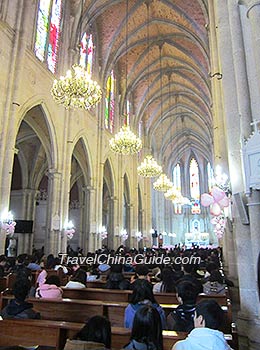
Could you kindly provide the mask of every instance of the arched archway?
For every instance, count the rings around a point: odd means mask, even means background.
[[[90,217],[90,207],[91,203],[90,198],[90,183],[91,173],[90,169],[89,156],[84,139],[80,138],[75,145],[72,155],[71,162],[70,194],[69,199],[69,220],[72,220],[75,228],[75,233],[72,239],[68,243],[73,250],[76,251],[81,247],[86,253],[89,248]]]
[[[39,249],[45,246],[47,248],[49,237],[47,227],[49,201],[48,200],[48,184],[49,180],[46,174],[53,164],[53,141],[49,132],[49,122],[45,113],[41,105],[37,105],[26,112],[18,130],[15,143],[16,150],[16,154],[14,158],[10,198],[10,208],[13,212],[17,223],[17,233],[14,234],[18,242],[17,249],[17,254],[24,252],[30,253],[33,249]]]

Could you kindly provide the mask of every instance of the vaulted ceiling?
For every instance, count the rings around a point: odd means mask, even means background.
[[[210,66],[208,29],[208,11],[207,0],[127,0],[119,1],[97,0],[85,0],[83,18],[81,23],[91,27],[98,39],[97,49],[103,84],[111,69],[115,69],[119,80],[120,108],[122,112],[125,101],[132,98],[133,104],[133,114],[131,124],[137,131],[138,123],[142,122],[143,128],[148,141],[147,146],[151,148],[155,155],[169,167],[173,166],[182,157],[189,152],[210,160],[212,156],[213,135],[211,104],[211,89],[209,76]],[[71,4],[76,7],[81,5],[80,1],[72,1]]]

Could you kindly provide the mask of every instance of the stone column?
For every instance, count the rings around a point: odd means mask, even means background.
[[[11,193],[11,198],[14,194],[17,198],[19,195],[19,199],[22,206],[19,214],[18,217],[25,220],[33,220],[34,222],[35,214],[35,203],[36,195],[38,191],[37,190],[29,189],[24,189],[24,190],[14,193],[16,194]],[[27,233],[19,234],[18,232],[18,246],[17,255],[24,253],[26,253],[30,254],[32,251],[33,238],[33,234],[31,233]],[[11,201],[12,203],[12,198]]]
[[[80,245],[83,249],[83,250],[86,255],[89,249],[90,228],[89,207],[90,207],[89,198],[89,190],[88,186],[84,186],[83,188],[82,186],[82,198],[81,219],[81,225],[80,229],[81,233],[80,241]]]
[[[98,231],[99,229],[97,225],[96,212],[96,192],[95,188],[91,186],[87,186],[86,196],[86,200],[89,206],[88,213],[89,217],[87,225],[89,226],[88,246],[88,250],[92,252],[101,247],[101,243],[98,236]]]
[[[51,253],[57,256],[60,252],[61,246],[61,238],[63,226],[62,217],[62,202],[61,198],[62,180],[62,176],[61,172],[60,172],[55,169],[49,169],[48,176],[49,180],[48,187],[48,197],[47,220],[46,234],[45,241],[46,245],[45,246],[45,250],[47,254]],[[59,225],[58,222],[58,217],[59,219]],[[63,238],[66,239],[66,237]]]
[[[248,126],[248,122],[250,119],[250,111],[246,110],[247,101],[243,94],[244,86],[242,91],[241,89],[243,85],[240,79],[246,79],[242,71],[245,69],[241,52],[238,48],[239,38],[239,33],[238,28],[240,24],[236,24],[231,21],[232,16],[239,17],[238,8],[236,12],[230,12],[235,10],[234,1],[219,0],[214,3],[216,7],[217,19],[218,49],[223,73],[222,85],[225,119],[225,131],[228,150],[229,171],[233,195],[243,191],[243,170],[241,160],[241,152],[240,141],[244,131],[242,125]],[[234,225],[234,233],[237,256],[237,260],[241,307],[238,317],[238,328],[239,334],[247,337],[256,313],[255,305],[259,302],[256,298],[256,286],[254,272],[254,264],[252,260],[252,247],[250,233],[250,227],[242,225],[237,208],[234,204],[232,210]]]
[[[254,52],[255,63],[255,67],[256,75],[258,83],[258,89],[259,89],[258,93],[260,93],[260,64],[259,66],[260,58],[260,29],[259,25],[260,21],[260,1],[258,0],[240,0],[239,2],[240,4],[244,4],[247,8],[247,16],[250,22],[252,35],[253,48]]]

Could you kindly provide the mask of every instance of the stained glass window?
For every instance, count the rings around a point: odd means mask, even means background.
[[[112,70],[110,75],[107,80],[106,89],[105,109],[105,127],[111,131],[109,132],[113,132],[114,128],[114,117],[115,109],[114,111],[115,103],[115,81],[114,74],[113,70]]]
[[[124,121],[124,125],[130,125],[130,118],[131,108],[131,104],[129,100],[127,100],[126,103],[126,109],[124,113],[125,116]]]
[[[207,170],[208,182],[208,186],[209,192],[211,191],[214,184],[214,175],[213,170],[210,163],[208,161],[207,166]]]
[[[200,195],[199,176],[199,169],[197,161],[193,158],[192,158],[190,162],[190,193],[193,200],[192,206],[191,209],[192,214],[198,214],[201,212],[200,207]]]
[[[180,164],[177,164],[174,169],[173,172],[173,183],[176,189],[181,192],[181,175]],[[182,210],[182,206],[179,204],[174,204],[174,208],[175,214],[181,214]]]
[[[82,37],[80,45],[80,65],[86,69],[86,70],[90,75],[91,76],[92,75],[93,61],[94,47],[93,42],[93,38],[92,34],[88,34],[85,32]]]
[[[55,73],[57,64],[59,43],[61,30],[62,6],[62,0],[39,0],[38,15],[37,20],[36,37],[34,49],[36,57],[42,62],[46,61],[49,70],[53,73]]]

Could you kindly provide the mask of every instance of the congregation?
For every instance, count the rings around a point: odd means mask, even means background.
[[[88,265],[70,264],[61,264],[60,258],[52,255],[44,256],[44,250],[35,251],[33,256],[23,254],[15,258],[0,257],[1,316],[3,325],[0,337],[0,349],[9,349],[32,346],[39,349],[52,348],[68,350],[85,349],[114,349],[157,350],[208,349],[236,349],[236,336],[233,332],[231,307],[229,289],[234,284],[225,277],[222,267],[222,249],[204,249],[194,246],[190,249],[178,246],[173,249],[139,249],[128,249],[121,246],[115,251],[110,251],[105,247],[93,253],[88,252],[86,256],[103,256],[99,264]],[[74,324],[53,347],[48,340],[35,342],[32,332],[29,339],[13,339],[4,331],[7,326],[15,332],[15,323],[11,324],[10,320],[20,320],[20,329],[30,320],[32,326],[45,320]],[[199,264],[181,264],[173,263],[165,265],[147,264],[108,264],[103,257],[107,254],[117,257],[134,257],[141,254],[148,256],[169,256],[173,262],[175,257],[198,257]],[[82,252],[79,250],[68,254],[80,256]],[[116,335],[120,327],[121,335]],[[225,338],[229,338],[229,345]]]

